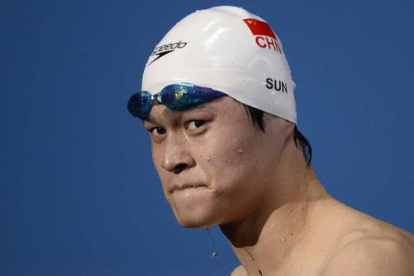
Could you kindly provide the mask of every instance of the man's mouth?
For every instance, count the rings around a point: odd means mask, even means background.
[[[176,191],[181,191],[195,189],[206,189],[207,187],[206,185],[202,184],[185,184],[181,185],[176,185],[172,187],[171,192],[172,193]]]

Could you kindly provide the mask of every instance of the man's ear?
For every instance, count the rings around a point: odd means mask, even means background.
[[[288,136],[292,135],[293,137],[295,126],[295,124],[289,121],[282,119],[280,119],[284,121],[286,131],[288,132]]]
[[[266,121],[266,123],[269,127],[269,131],[270,131],[274,132],[271,134],[275,135],[285,141],[285,142],[290,139],[293,139],[294,130],[295,128],[295,124],[282,118],[278,117],[268,114],[265,113],[264,118]]]
[[[284,133],[284,144],[285,144],[289,141],[293,140],[294,138],[294,134],[295,124],[291,122],[285,120],[283,119],[279,119],[283,121],[283,124],[282,133]]]

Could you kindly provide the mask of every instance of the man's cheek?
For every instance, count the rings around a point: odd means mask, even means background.
[[[160,175],[160,172],[162,168],[163,156],[161,150],[153,146],[152,149],[152,158],[153,164]]]

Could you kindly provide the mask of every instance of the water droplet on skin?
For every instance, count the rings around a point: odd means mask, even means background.
[[[211,159],[212,158],[208,157],[206,158],[209,163],[211,160]]]
[[[282,237],[281,240],[282,242],[286,242],[286,238],[284,237]]]
[[[238,149],[238,153],[241,154],[243,153],[243,150],[242,149]]]

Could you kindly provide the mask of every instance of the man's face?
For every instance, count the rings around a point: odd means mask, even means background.
[[[157,105],[152,109],[149,120],[144,121],[145,128],[150,131],[152,146],[153,161],[158,172],[163,188],[164,193],[179,223],[187,227],[207,227],[214,224],[224,224],[238,221],[259,208],[265,197],[269,195],[270,187],[283,145],[293,126],[285,121],[265,114],[266,133],[255,130],[244,107],[229,97],[224,97],[182,112],[173,112],[167,109],[162,105]]]

